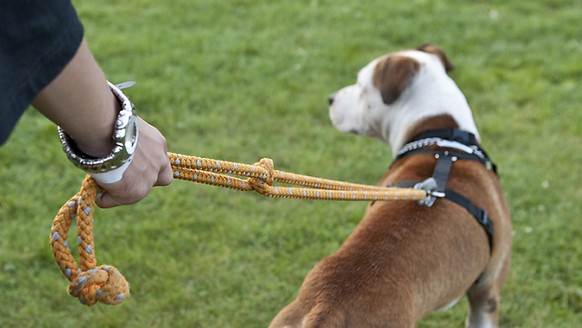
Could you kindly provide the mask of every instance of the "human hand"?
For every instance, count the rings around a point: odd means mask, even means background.
[[[135,154],[129,166],[120,181],[109,184],[98,184],[106,191],[96,199],[97,205],[102,208],[108,208],[123,205],[133,204],[144,198],[154,186],[162,186],[169,185],[173,180],[171,167],[167,154],[166,141],[163,135],[154,127],[138,117],[139,138]]]

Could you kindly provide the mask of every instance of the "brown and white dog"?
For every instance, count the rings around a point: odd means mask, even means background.
[[[498,323],[500,291],[509,273],[511,249],[511,218],[498,178],[495,173],[478,161],[458,160],[452,165],[447,186],[470,200],[473,204],[487,212],[495,227],[490,246],[487,233],[466,208],[446,199],[438,199],[430,208],[411,201],[377,201],[369,205],[361,222],[337,252],[316,264],[306,277],[295,300],[281,311],[270,324],[271,328],[346,327],[414,327],[425,315],[453,303],[466,293],[471,308],[466,323],[467,327],[496,327]],[[390,145],[395,155],[418,134],[437,129],[456,129],[472,133],[479,143],[479,137],[469,105],[459,88],[447,74],[453,67],[442,50],[429,44],[416,49],[397,52],[374,60],[358,72],[357,83],[343,88],[330,97],[330,116],[334,126],[341,131],[376,137]],[[380,185],[394,185],[407,181],[422,181],[432,176],[436,161],[434,154],[421,154],[398,159],[380,181]],[[435,143],[430,146],[431,151],[464,149],[452,143]]]

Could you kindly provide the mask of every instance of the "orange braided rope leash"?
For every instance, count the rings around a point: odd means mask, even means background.
[[[91,177],[87,176],[84,180],[80,191],[61,207],[54,220],[51,230],[50,240],[54,256],[62,272],[69,280],[68,293],[78,298],[81,303],[90,306],[98,302],[109,304],[119,304],[129,295],[129,284],[116,268],[105,265],[97,267],[96,264],[93,235],[93,211],[96,195],[101,189]],[[77,265],[72,255],[67,238],[70,225],[75,219],[77,223],[77,244],[80,261],[80,269]]]
[[[375,200],[421,200],[429,196],[425,190],[406,188],[394,188],[364,185],[318,178],[275,170],[272,159],[265,158],[253,165],[243,164],[172,153],[168,153],[174,173],[174,178],[178,179],[207,184],[244,191],[255,191],[266,196],[277,198],[286,198],[324,200],[366,201]],[[280,187],[273,186],[274,181],[286,184],[298,185],[298,188]],[[247,179],[241,179],[230,176],[233,175],[247,177]]]
[[[266,158],[252,165],[230,162],[172,153],[168,153],[175,179],[178,179],[207,184],[244,191],[255,191],[268,197],[320,200],[368,201],[377,200],[412,200],[421,201],[430,196],[430,192],[422,189],[384,187],[356,184],[307,176],[275,170],[272,160]],[[99,302],[107,304],[119,304],[129,296],[129,284],[116,268],[108,265],[96,266],[95,251],[93,236],[93,211],[97,193],[102,191],[93,179],[87,175],[79,192],[61,207],[54,220],[50,238],[53,254],[62,272],[70,282],[68,289],[69,294],[79,299],[81,303],[89,306]],[[76,264],[68,244],[67,237],[70,225],[75,219],[77,223],[77,243],[80,261],[80,269]],[[274,181],[282,183],[295,185],[300,187],[287,187],[273,186]],[[242,179],[234,176],[247,177]]]

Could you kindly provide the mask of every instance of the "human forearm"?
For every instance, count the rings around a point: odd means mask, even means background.
[[[103,156],[109,153],[113,147],[113,139],[114,123],[121,106],[108,86],[103,72],[92,55],[85,40],[83,40],[76,54],[62,72],[36,96],[33,102],[34,107],[62,128],[69,135],[74,139],[76,144],[83,152],[96,157]]]
[[[114,146],[113,136],[116,122],[121,106],[119,100],[112,92],[101,69],[93,57],[84,39],[76,54],[60,74],[36,96],[32,104],[46,116],[61,127],[83,153],[96,157],[103,157],[111,153]],[[115,181],[107,181],[93,176],[105,191],[101,198],[97,199],[97,203],[101,208],[134,203],[144,198],[154,185],[169,185],[172,180],[172,174],[167,155],[165,138],[157,129],[138,117],[137,120],[139,135],[136,148],[131,161],[123,169],[120,176],[115,175]]]

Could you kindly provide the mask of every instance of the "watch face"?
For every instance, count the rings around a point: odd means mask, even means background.
[[[137,145],[138,129],[136,116],[130,116],[128,124],[126,129],[125,146],[126,152],[130,155],[134,153]]]

